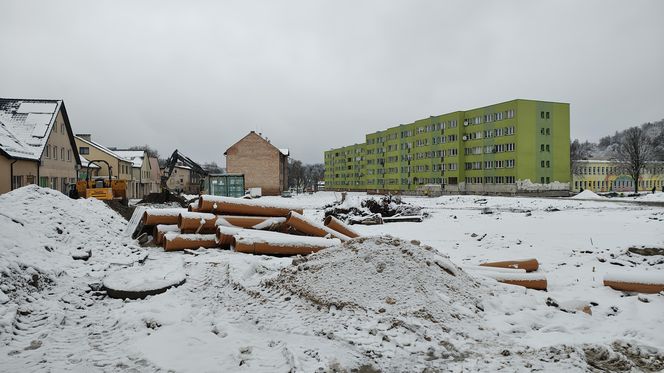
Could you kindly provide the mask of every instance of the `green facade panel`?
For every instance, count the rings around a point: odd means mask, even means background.
[[[366,135],[364,143],[329,150],[325,152],[326,188],[333,190],[344,190],[415,193],[435,189],[451,192],[515,192],[519,184],[535,185],[543,190],[552,189],[570,181],[569,162],[569,104],[519,99],[466,111],[459,111],[418,120]]]

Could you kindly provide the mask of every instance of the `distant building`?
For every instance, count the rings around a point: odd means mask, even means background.
[[[634,181],[631,176],[625,174],[622,170],[619,162],[607,160],[579,160],[573,162],[572,170],[573,186],[573,190],[577,192],[582,189],[597,192],[632,192],[634,189]],[[657,190],[661,191],[664,184],[664,162],[648,162],[639,180],[639,191],[651,191],[653,187]]]
[[[151,193],[160,192],[161,190],[161,173],[158,158],[154,157],[149,157],[149,160],[151,168],[151,173],[150,177],[153,181],[153,184]]]
[[[85,157],[88,161],[92,162],[96,160],[101,160],[105,161],[110,165],[112,177],[114,179],[127,181],[127,198],[138,198],[134,195],[135,183],[133,179],[132,171],[133,163],[131,159],[126,158],[104,146],[92,140],[91,134],[77,134],[75,137],[76,145],[80,154]],[[109,169],[105,164],[100,162],[97,166],[100,166],[97,176],[104,177],[108,177],[109,173]]]
[[[192,191],[192,175],[191,168],[187,166],[180,165],[176,165],[170,177],[167,181],[167,186],[169,190],[191,194],[199,193],[196,191]],[[162,168],[162,173],[165,172]]]
[[[569,104],[563,103],[518,99],[464,111],[456,111],[417,120],[411,123],[393,126],[381,131],[367,134],[362,143],[329,150],[324,153],[326,190],[341,190],[413,194],[434,192],[443,193],[492,193],[503,194],[541,192],[566,195],[570,188],[570,119]]]
[[[4,193],[28,184],[38,184],[43,187],[48,187],[66,193],[69,185],[76,183],[77,171],[81,164],[64,102],[59,100],[11,99],[0,98],[0,194]]]
[[[142,198],[153,191],[155,182],[152,176],[152,166],[148,158],[149,158],[147,152],[143,150],[114,150],[115,153],[127,159],[131,160],[132,164],[132,188],[131,195],[135,198]]]
[[[280,195],[282,191],[287,190],[288,174],[288,162],[289,150],[277,148],[259,134],[253,131],[227,149],[224,154],[226,157],[226,171],[230,174],[244,174],[245,189],[260,187],[262,190],[262,195]]]

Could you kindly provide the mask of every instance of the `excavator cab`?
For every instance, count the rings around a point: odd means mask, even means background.
[[[127,180],[112,180],[112,168],[105,160],[93,160],[88,163],[86,180],[77,181],[76,188],[79,196],[87,198],[95,198],[101,200],[117,200],[126,201],[127,199],[126,192]],[[104,163],[108,168],[108,178],[98,177],[94,179],[91,179],[91,172],[90,165]]]

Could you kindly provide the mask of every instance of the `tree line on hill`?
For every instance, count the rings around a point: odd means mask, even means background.
[[[654,161],[664,161],[664,119],[659,121],[646,123],[620,131],[616,131],[614,135],[602,137],[598,143],[581,142],[577,139],[570,142],[570,154],[571,170],[573,174],[580,174],[581,167],[578,161],[588,159],[599,159],[616,161],[621,172],[632,177],[633,180],[638,180],[648,163]],[[634,187],[637,194],[639,185],[635,182]]]

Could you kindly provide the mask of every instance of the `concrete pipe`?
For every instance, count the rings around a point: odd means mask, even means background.
[[[219,245],[223,248],[227,248],[231,247],[235,245],[235,235],[239,233],[242,229],[241,228],[224,226],[217,226],[216,234],[216,238]]]
[[[236,242],[234,246],[236,252],[263,255],[307,255],[322,250],[322,247],[304,246],[295,245],[285,246],[278,246],[267,243],[260,242],[256,243],[252,243]]]
[[[520,269],[524,269],[528,272],[532,272],[538,270],[539,264],[537,260],[533,258],[533,259],[516,260],[512,261],[491,262],[481,263],[480,266],[492,267],[507,268]]]
[[[167,225],[159,224],[154,227],[153,232],[153,240],[156,245],[162,245],[164,240],[164,235],[169,232],[181,233],[177,225]]]
[[[256,254],[279,255],[295,255],[299,254],[304,255],[341,244],[340,240],[335,238],[331,239],[318,237],[298,236],[275,232],[240,229],[234,236],[235,242],[234,249],[239,252]]]
[[[331,215],[326,217],[324,221],[324,226],[325,226],[351,238],[360,237],[360,235],[346,224],[340,220]]]
[[[649,293],[658,293],[664,291],[664,284],[645,284],[634,282],[625,282],[611,281],[603,280],[604,285],[610,287],[615,290],[630,292]]]
[[[172,225],[177,224],[179,214],[187,210],[183,208],[175,208],[173,209],[149,209],[144,212],[141,221],[144,226],[159,225],[157,224]]]
[[[214,234],[180,234],[172,232],[169,232],[164,235],[164,251],[172,251],[188,249],[211,248],[219,247]]]
[[[521,273],[517,272],[515,273],[492,271],[485,271],[483,272],[476,272],[476,274],[486,277],[492,278],[502,283],[521,286],[532,289],[539,290],[547,290],[547,280],[545,275],[532,273]]]
[[[350,237],[316,222],[292,210],[287,216],[286,220],[286,224],[299,232],[312,236],[319,237],[323,237],[330,236],[345,241],[350,239]]]
[[[620,291],[647,293],[658,293],[664,290],[664,271],[642,271],[639,273],[633,273],[629,272],[621,273],[609,273],[605,275],[603,281],[604,285]]]
[[[263,216],[272,217],[285,217],[291,210],[302,213],[303,209],[295,209],[289,206],[285,205],[256,200],[205,195],[202,195],[199,199],[198,211],[227,215]]]
[[[547,290],[547,279],[533,279],[531,280],[527,279],[523,279],[519,280],[515,279],[513,280],[498,280],[499,282],[507,284],[520,286],[536,290]]]
[[[281,217],[246,216],[242,216],[220,215],[217,220],[216,225],[221,226],[228,226],[245,228],[250,229],[281,231],[281,226],[283,226],[287,218]]]
[[[183,212],[178,217],[177,225],[182,233],[189,233],[212,234],[216,232],[216,226],[217,216],[211,213],[189,212]]]

